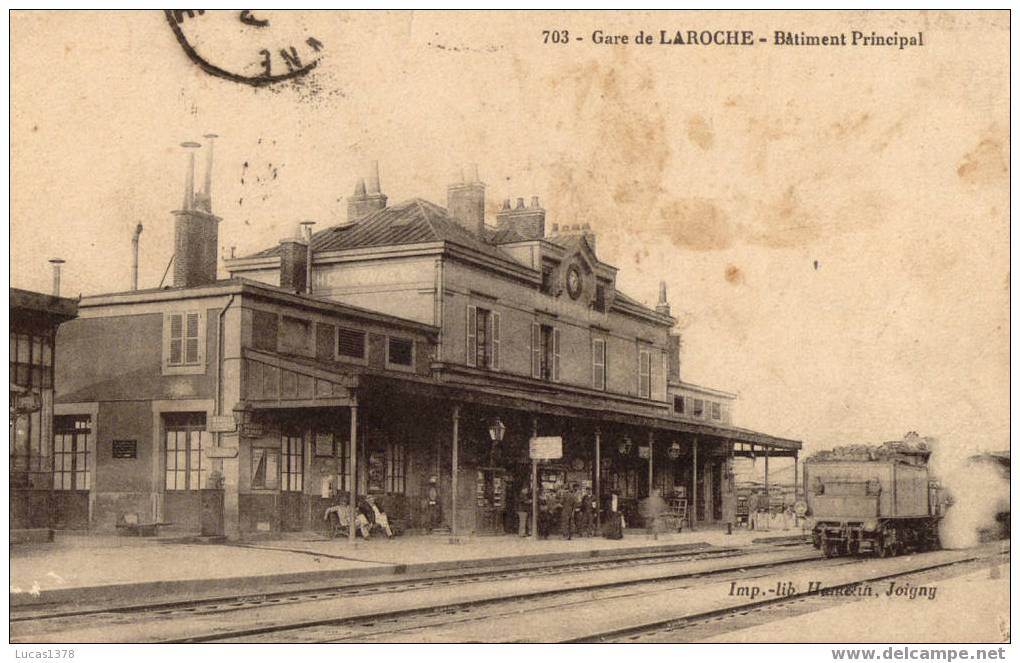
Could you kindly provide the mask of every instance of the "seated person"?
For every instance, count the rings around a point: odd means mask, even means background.
[[[359,503],[358,526],[361,531],[363,538],[369,539],[371,530],[375,528],[379,528],[383,530],[389,539],[394,537],[388,521],[386,513],[379,508],[375,501],[374,496],[368,495]]]

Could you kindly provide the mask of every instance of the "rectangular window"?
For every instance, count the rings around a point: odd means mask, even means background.
[[[313,350],[312,327],[310,321],[283,315],[280,328],[279,341],[279,351],[297,354],[310,354]]]
[[[674,412],[681,415],[685,414],[685,400],[684,396],[678,395],[674,397]]]
[[[165,433],[164,438],[165,480],[166,491],[198,490],[206,487],[207,468],[203,461],[203,449],[208,448],[210,444],[210,434],[206,431],[205,413],[174,413],[164,415]]]
[[[258,489],[274,490],[278,487],[279,467],[279,449],[252,448],[252,471],[251,488]]]
[[[720,403],[716,402],[711,402],[711,418],[714,420],[721,420],[721,407]]]
[[[285,434],[282,438],[282,481],[281,486],[283,491],[298,492],[303,492],[304,463],[303,444],[303,437],[299,435],[289,436]]]
[[[638,385],[639,397],[644,398],[651,398],[651,352],[647,350],[639,350],[639,378]]]
[[[343,328],[339,328],[338,332],[337,351],[339,357],[363,360],[366,354],[365,350],[366,346],[366,335],[364,331]]]
[[[404,494],[406,487],[406,458],[403,444],[399,443],[387,443],[385,451],[385,477],[384,484],[386,493],[397,493]]]
[[[10,370],[10,383],[23,387],[28,387],[36,389],[47,389],[52,387],[52,377],[53,351],[51,337],[12,333],[9,334],[10,342],[9,366]]]
[[[468,366],[483,367],[499,370],[501,359],[500,355],[501,333],[500,327],[501,317],[499,313],[471,305],[467,305],[466,334],[467,347],[466,352]]]
[[[202,341],[203,327],[203,320],[200,312],[188,312],[184,313],[169,313],[166,317],[166,329],[165,364],[169,367],[180,367],[199,366],[203,363],[204,345]]]
[[[592,344],[592,364],[593,388],[600,390],[606,390],[606,339],[593,339]]]
[[[387,363],[391,365],[413,367],[413,342],[408,339],[389,337],[388,342]]]
[[[533,323],[532,334],[532,377],[545,380],[558,381],[560,377],[560,333],[558,329],[552,326]]]
[[[87,416],[55,416],[54,421],[53,475],[53,486],[55,490],[90,490],[91,476],[89,460],[89,445],[91,437],[91,418]]]
[[[693,403],[693,407],[692,416],[699,418],[702,418],[704,415],[704,401],[701,399],[694,399]]]

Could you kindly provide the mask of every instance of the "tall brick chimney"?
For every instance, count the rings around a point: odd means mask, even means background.
[[[502,203],[501,208],[497,214],[497,229],[514,229],[518,234],[527,239],[542,239],[545,235],[545,210],[540,206],[538,196],[532,196],[530,205],[525,207],[523,198],[517,198],[516,207],[512,207],[509,198]]]
[[[305,293],[307,289],[307,270],[308,244],[304,238],[292,237],[280,240],[280,287],[296,293]]]
[[[448,186],[447,210],[448,216],[470,232],[484,239],[484,200],[485,184],[479,180],[477,164],[471,164],[465,169],[461,171],[460,181]]]
[[[187,151],[188,162],[184,198],[181,209],[172,212],[175,218],[175,245],[173,287],[193,287],[216,282],[218,257],[218,224],[221,219],[211,213],[211,175],[212,163],[210,138],[210,151],[208,156],[205,190],[196,194],[194,187],[195,165],[195,149],[201,145],[190,141],[181,144]]]
[[[369,172],[366,185],[366,178],[359,178],[354,193],[348,200],[348,223],[353,223],[359,221],[374,212],[383,209],[387,206],[387,196],[381,192],[378,161],[371,161]]]

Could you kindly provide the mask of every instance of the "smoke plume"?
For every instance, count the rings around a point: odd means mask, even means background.
[[[953,549],[973,547],[979,543],[982,530],[997,530],[996,513],[1009,510],[1010,487],[1005,472],[996,460],[987,456],[979,456],[979,451],[968,445],[941,439],[932,445],[934,449],[929,465],[935,478],[940,481],[944,494],[951,502],[940,525],[940,539],[943,547]]]

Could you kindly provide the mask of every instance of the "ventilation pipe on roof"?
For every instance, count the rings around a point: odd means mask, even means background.
[[[312,267],[313,262],[312,239],[312,227],[316,222],[307,220],[301,223],[306,244],[306,290],[307,294],[312,294],[313,290]]]
[[[53,278],[52,294],[56,297],[60,297],[61,265],[65,263],[64,259],[54,258],[49,260],[52,266]]]
[[[139,245],[140,235],[143,230],[143,226],[140,222],[136,227],[132,235],[132,260],[131,283],[131,290],[138,290],[139,253]]]

